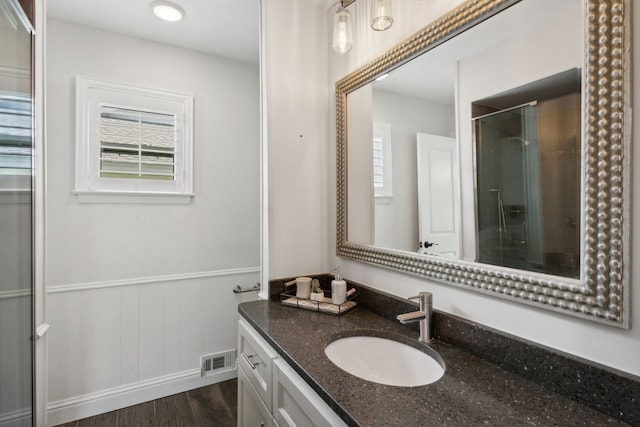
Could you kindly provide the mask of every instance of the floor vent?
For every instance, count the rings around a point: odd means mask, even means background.
[[[201,356],[201,376],[203,376],[214,373],[220,370],[226,370],[235,368],[236,352],[235,350],[229,350],[229,351]]]

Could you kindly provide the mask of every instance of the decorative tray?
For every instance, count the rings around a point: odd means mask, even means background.
[[[346,301],[342,304],[332,304],[331,291],[324,290],[324,301],[319,301],[300,298],[296,296],[296,289],[283,292],[280,295],[282,304],[298,308],[335,315],[341,315],[353,309],[357,304],[357,294],[355,293],[348,296]]]

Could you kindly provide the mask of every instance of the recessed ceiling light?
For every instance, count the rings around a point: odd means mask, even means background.
[[[175,22],[179,21],[185,16],[185,11],[181,7],[176,4],[169,1],[157,0],[153,2],[152,1],[151,5],[153,12],[157,17],[166,21]]]

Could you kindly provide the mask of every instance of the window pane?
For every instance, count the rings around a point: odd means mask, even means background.
[[[106,178],[117,178],[159,180],[175,180],[175,160],[176,120],[175,115],[100,105],[100,151],[101,155],[100,170],[100,176]]]
[[[7,92],[0,92],[0,174],[5,175],[31,175],[31,153],[32,149],[31,144],[32,135],[31,118],[31,101],[28,96]]]

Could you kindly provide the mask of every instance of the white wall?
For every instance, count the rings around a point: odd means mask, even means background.
[[[252,286],[259,278],[260,205],[259,199],[259,79],[257,66],[50,20],[47,24],[47,201],[46,272],[49,324],[49,423],[53,424],[153,398],[221,379],[234,373],[199,379],[199,355],[235,349],[236,305],[241,299],[255,297],[254,293],[237,296],[231,291],[234,285]],[[188,205],[156,204],[79,204],[73,191],[75,130],[74,75],[195,95],[194,163],[194,200]]]
[[[327,145],[329,141],[327,125],[327,82],[326,55],[327,33],[324,18],[325,8],[320,5],[325,0],[280,0],[265,2],[266,52],[266,86],[268,125],[268,171],[269,259],[269,278],[275,278],[326,272],[327,266],[327,247],[329,239],[327,224],[329,205],[326,200],[328,191],[326,176],[328,165]]]
[[[347,159],[348,169],[353,172],[352,178],[347,182],[347,196],[350,209],[350,214],[347,219],[348,238],[352,241],[364,244],[373,244],[376,238],[374,226],[374,195],[373,180],[372,143],[374,132],[372,114],[372,86],[368,85],[352,92],[349,102],[355,111],[347,117],[347,139],[354,142],[347,147]]]
[[[391,124],[392,169],[393,181],[393,197],[390,203],[376,203],[375,211],[376,233],[376,242],[381,242],[381,246],[390,248],[417,252],[419,238],[418,215],[417,162],[417,132],[446,136],[455,136],[455,116],[453,108],[423,99],[401,95],[374,89],[373,104],[373,121]]]
[[[640,376],[640,327],[623,330],[520,304],[398,273],[335,257],[335,166],[328,174],[330,224],[327,232],[332,238],[328,250],[335,264],[341,265],[345,277],[402,297],[414,295],[421,290],[431,291],[434,295],[434,307],[439,310],[466,318],[515,335]],[[456,0],[430,2],[408,0],[394,3],[394,12],[397,18],[391,31],[375,34],[366,27],[366,13],[360,10],[360,1],[351,6],[356,28],[365,28],[365,33],[354,35],[354,50],[345,56],[332,53],[329,43],[325,47],[329,52],[329,77],[327,85],[330,89],[338,79],[377,56],[460,2]],[[640,185],[634,185],[633,190],[633,200],[631,224],[632,236],[632,253],[640,253]],[[640,34],[635,32],[633,42],[633,77],[640,80]],[[632,292],[629,306],[632,314],[640,312],[640,292]],[[640,150],[634,150],[630,170],[640,170]],[[335,163],[335,134],[332,130],[329,140],[332,147],[329,162]],[[640,263],[633,263],[629,266],[632,278],[640,276]],[[330,128],[334,126],[335,105],[330,99]],[[640,22],[640,8],[634,8],[632,22]],[[640,91],[635,90],[632,102],[640,106]],[[633,128],[640,129],[640,116],[636,114],[633,118]],[[328,10],[326,15],[328,28],[333,11]],[[283,226],[274,232],[287,233],[287,227]],[[308,223],[310,228],[318,224]]]

